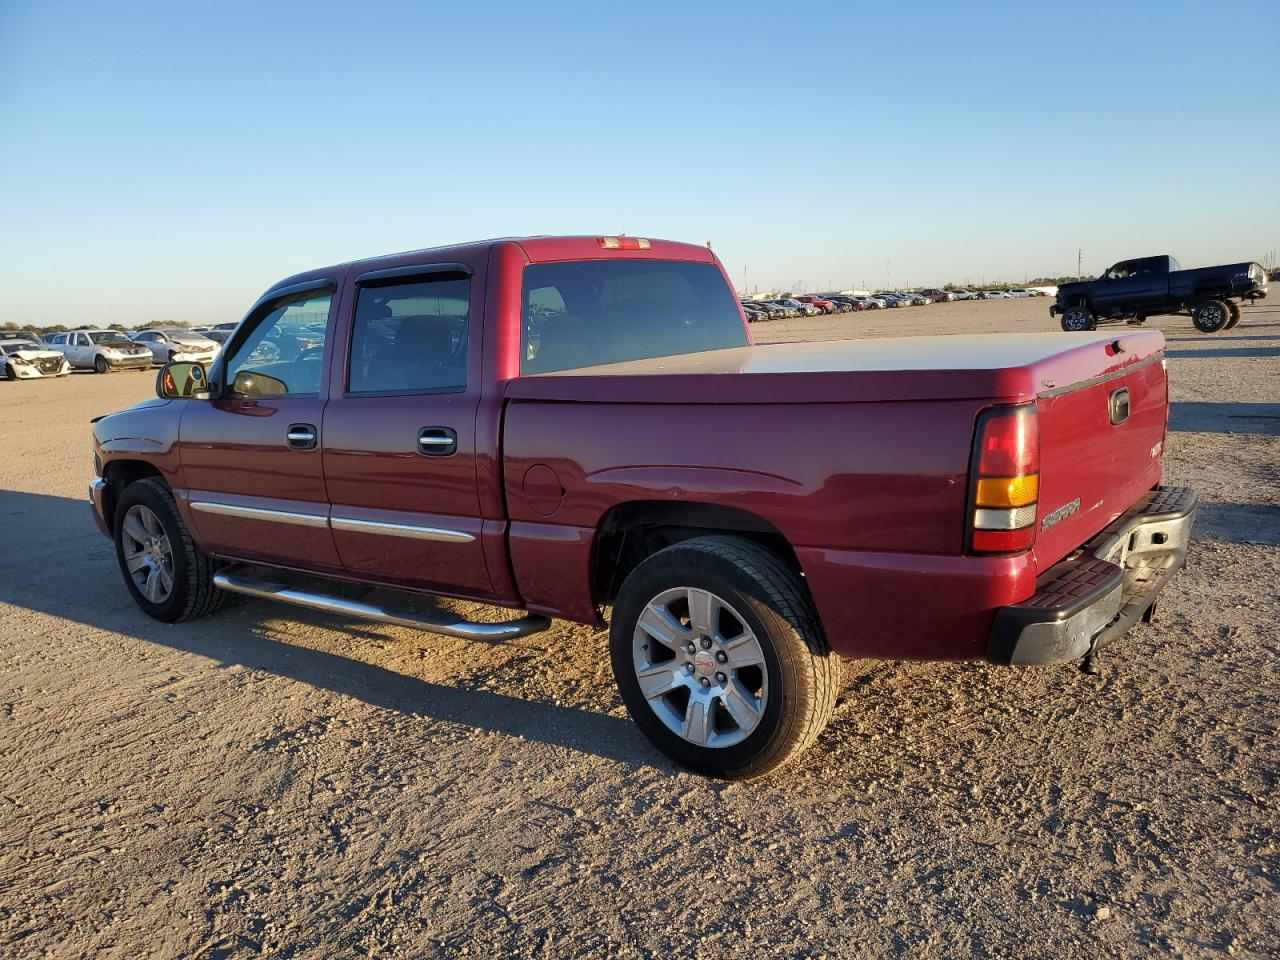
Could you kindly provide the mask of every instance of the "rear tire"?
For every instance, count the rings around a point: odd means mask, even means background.
[[[1090,310],[1084,304],[1066,308],[1062,315],[1061,324],[1062,329],[1067,332],[1086,332],[1096,329],[1096,321]]]
[[[1227,304],[1230,316],[1229,321],[1225,324],[1224,329],[1232,329],[1240,322],[1242,315],[1241,309],[1239,305],[1233,302],[1228,302]]]
[[[133,482],[122,493],[116,508],[113,528],[118,562],[128,588],[138,606],[151,617],[169,623],[191,620],[212,613],[222,602],[224,593],[213,585],[214,561],[196,548],[166,484],[157,477]]]
[[[802,580],[773,553],[749,541],[723,536],[706,536],[681,542],[655,553],[634,569],[624,582],[615,601],[610,633],[612,667],[623,699],[634,722],[656,747],[678,764],[702,773],[731,780],[765,776],[803,752],[821,733],[833,713],[840,677],[840,663],[830,652]]]
[[[109,372],[109,367],[105,358],[101,356],[95,357],[93,366],[96,373],[101,374],[105,374]]]
[[[1227,303],[1220,300],[1208,300],[1200,302],[1195,308],[1192,315],[1193,323],[1198,331],[1208,334],[1217,332],[1227,325],[1230,318],[1230,313]]]

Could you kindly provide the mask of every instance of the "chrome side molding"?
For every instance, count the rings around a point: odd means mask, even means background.
[[[250,519],[274,521],[288,524],[321,528],[327,527],[329,522],[325,515],[302,513],[228,504],[217,502],[193,501],[188,502],[191,509],[212,514]]]
[[[472,543],[477,537],[467,532],[444,528],[316,514],[312,514],[207,501],[193,500],[188,503],[193,510],[219,515],[320,528],[330,527],[334,530],[451,543]]]
[[[214,574],[214,585],[220,589],[263,599],[276,600],[294,605],[355,618],[409,627],[433,633],[468,639],[492,641],[510,640],[547,630],[551,620],[543,615],[528,614],[516,620],[497,623],[472,622],[444,612],[433,615],[423,614],[301,589],[246,575],[241,567],[231,566]]]
[[[476,538],[470,533],[448,529],[344,517],[332,516],[329,521],[333,530],[391,536],[442,542],[459,543],[473,542]]]

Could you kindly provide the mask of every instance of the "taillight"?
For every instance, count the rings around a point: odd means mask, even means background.
[[[972,456],[969,492],[968,545],[971,553],[1014,553],[1030,548],[1035,541],[1039,478],[1039,437],[1037,412],[1034,404],[990,408],[979,415]]]
[[[598,242],[603,249],[630,250],[649,250],[651,245],[648,239],[621,236],[619,237],[598,237]]]

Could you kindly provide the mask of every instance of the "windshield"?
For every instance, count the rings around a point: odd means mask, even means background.
[[[26,351],[43,349],[40,346],[26,341],[6,341],[0,343],[0,351],[7,353],[13,353],[19,351]]]
[[[122,334],[117,332],[92,332],[87,335],[90,341],[96,345],[114,347],[132,347],[134,343]]]
[[[524,337],[521,369],[524,374],[544,373],[598,365],[748,345],[741,311],[722,273],[715,264],[656,260],[603,260],[537,264],[525,267],[523,297]]]

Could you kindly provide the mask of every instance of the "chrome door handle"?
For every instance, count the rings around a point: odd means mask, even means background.
[[[316,428],[312,425],[303,423],[289,424],[286,436],[287,443],[290,448],[307,450],[316,448],[317,436]]]
[[[457,452],[457,434],[454,429],[443,427],[424,427],[419,431],[418,440],[418,452],[426,456],[438,457],[452,455]]]

